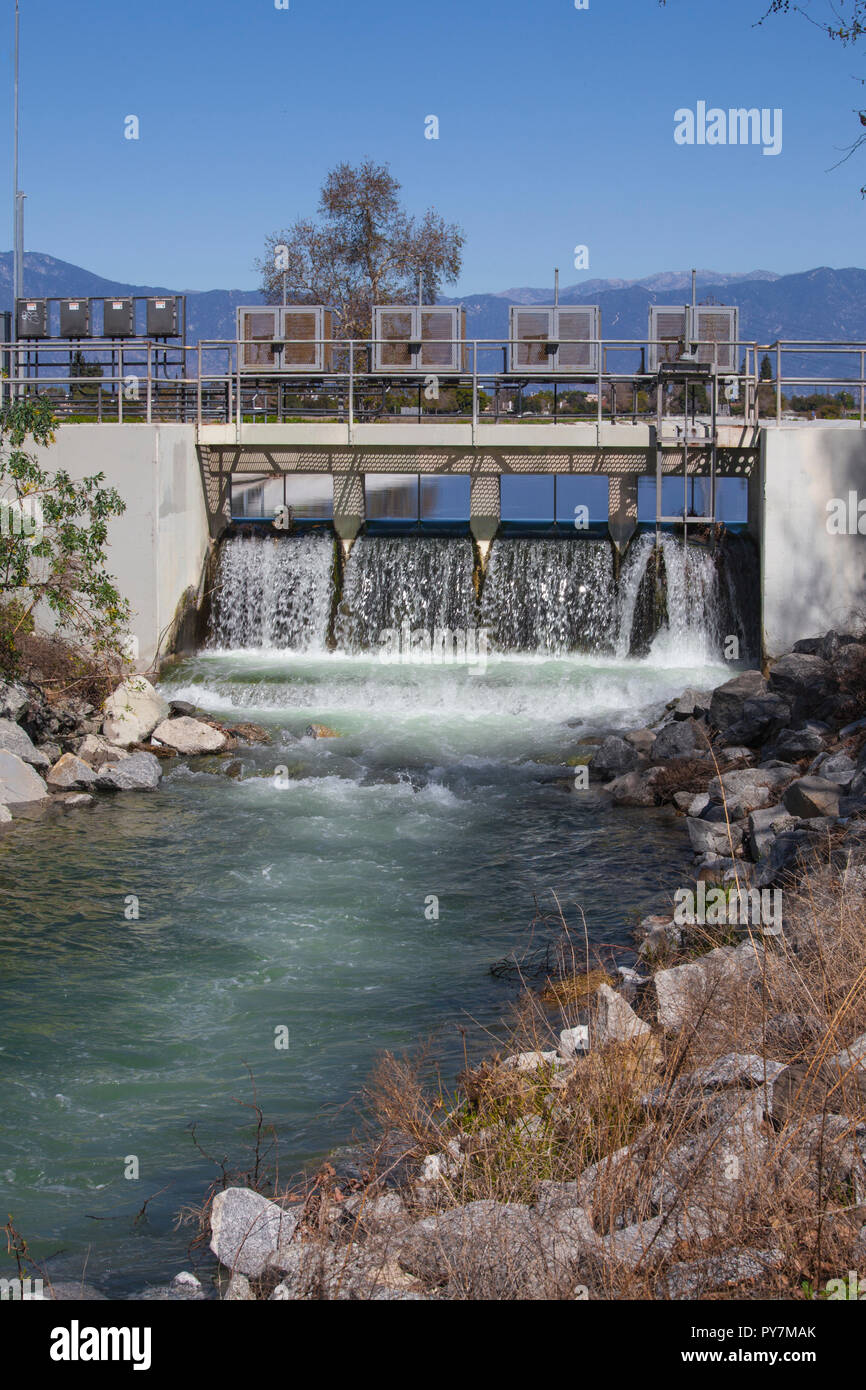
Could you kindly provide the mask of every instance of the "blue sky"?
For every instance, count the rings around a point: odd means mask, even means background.
[[[432,205],[468,235],[459,292],[550,284],[557,264],[565,284],[596,277],[634,278],[660,270],[698,266],[730,271],[860,265],[864,263],[866,147],[835,172],[826,172],[857,131],[855,108],[866,105],[866,91],[853,80],[866,72],[866,51],[841,50],[796,16],[753,27],[767,0],[641,0],[592,0],[584,12],[570,0],[290,0],[289,10],[276,10],[274,0],[74,0],[22,0],[22,186],[27,193],[26,244],[113,278],[190,289],[253,287],[264,235],[314,211],[323,174],[336,162],[370,157],[391,164],[411,211]],[[773,158],[750,146],[677,146],[673,112],[701,100],[711,105],[783,108],[783,149]],[[11,245],[11,95],[0,112],[3,246]],[[0,0],[4,60],[10,77],[13,0]],[[573,247],[589,246],[589,270],[573,269]],[[140,140],[123,139],[128,114],[140,117]],[[424,139],[425,116],[439,117],[439,141]],[[817,16],[827,0],[809,0]]]

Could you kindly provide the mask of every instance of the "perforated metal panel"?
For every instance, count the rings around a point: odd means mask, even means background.
[[[460,306],[376,306],[373,315],[374,331],[373,370],[391,372],[454,372],[465,368],[464,336],[465,332],[465,315]]]
[[[510,312],[511,337],[509,371],[547,376],[559,372],[597,372],[598,348],[596,340],[600,338],[600,311],[598,306],[513,306]]]
[[[714,362],[721,368],[733,371],[737,369],[736,352],[736,342],[738,338],[738,308],[731,306],[698,306],[694,312],[696,321],[693,326],[692,338],[700,342],[698,357],[701,362]]]
[[[722,369],[736,370],[736,344],[739,332],[738,309],[734,306],[704,305],[679,307],[650,305],[648,336],[650,340],[661,340],[660,345],[650,345],[648,357],[648,371],[657,371],[660,363],[674,361],[694,342],[698,343],[697,361],[715,363]]]

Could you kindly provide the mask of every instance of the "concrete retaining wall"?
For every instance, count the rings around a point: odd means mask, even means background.
[[[762,433],[762,485],[761,536],[764,648],[768,660],[779,656],[801,638],[820,634],[831,628],[846,630],[866,622],[866,534],[832,534],[828,506],[836,498],[848,502],[850,493],[866,499],[866,432],[855,427],[814,425],[764,429]]]
[[[138,639],[139,667],[149,668],[174,618],[179,601],[190,586],[198,586],[209,547],[209,531],[196,448],[194,425],[158,425],[66,424],[58,427],[55,444],[41,453],[41,463],[50,470],[65,468],[75,480],[102,472],[108,485],[115,487],[126,504],[126,513],[110,523],[108,567],[134,610],[131,635]]]

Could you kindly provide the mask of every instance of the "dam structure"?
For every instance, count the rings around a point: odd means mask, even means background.
[[[0,386],[3,402],[36,392],[51,397],[61,425],[42,463],[80,477],[101,473],[126,501],[126,513],[111,524],[109,565],[134,609],[133,651],[142,670],[173,650],[192,650],[206,629],[228,645],[304,645],[314,638],[338,647],[371,641],[376,620],[397,609],[371,597],[378,562],[396,586],[414,544],[439,557],[416,566],[426,585],[448,585],[452,612],[492,625],[506,649],[551,651],[585,648],[637,655],[647,640],[648,566],[681,588],[678,610],[707,599],[697,559],[678,566],[674,550],[711,555],[720,577],[719,642],[734,632],[751,661],[771,660],[803,637],[856,623],[866,608],[866,559],[858,512],[866,482],[866,344],[815,344],[581,340],[582,364],[569,365],[561,342],[545,342],[543,364],[521,362],[518,343],[436,339],[439,361],[426,360],[423,337],[396,367],[382,360],[383,342],[316,341],[317,365],[289,371],[274,358],[292,344],[270,340],[250,365],[250,339],[175,347],[172,358],[153,341],[88,341],[75,356],[99,363],[99,380],[71,377],[72,362],[53,340],[2,345],[8,375]],[[831,420],[797,417],[786,409],[788,395],[809,385],[847,393],[853,408]],[[346,608],[344,587],[364,572],[366,638]],[[520,586],[530,590],[532,613],[505,597]],[[232,537],[255,542],[221,557]],[[465,585],[474,586],[477,606],[469,614]],[[333,539],[333,556],[314,541]],[[302,597],[285,606],[292,585]],[[274,561],[273,547],[291,547]]]

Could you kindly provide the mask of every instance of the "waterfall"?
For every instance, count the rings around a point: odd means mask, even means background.
[[[610,646],[615,605],[612,550],[607,540],[569,539],[499,539],[492,544],[483,592],[481,622],[490,632],[491,645],[498,650],[556,653],[574,650],[602,651]]]
[[[382,633],[408,624],[411,631],[433,633],[436,628],[462,633],[478,625],[473,582],[473,553],[470,539],[419,537],[395,538],[361,537],[353,545],[345,569],[342,598],[337,617],[336,632],[338,648],[350,652],[379,649]]]
[[[327,639],[332,599],[334,542],[331,536],[259,537],[234,537],[223,542],[211,622],[210,645],[229,649],[258,648],[309,650],[323,649]]]
[[[646,655],[652,646],[654,654],[687,664],[699,663],[719,656],[727,630],[720,583],[720,565],[716,556],[704,546],[688,543],[671,534],[661,534],[657,547],[654,534],[646,533],[637,538],[630,547],[620,574],[616,652],[620,658]]]

